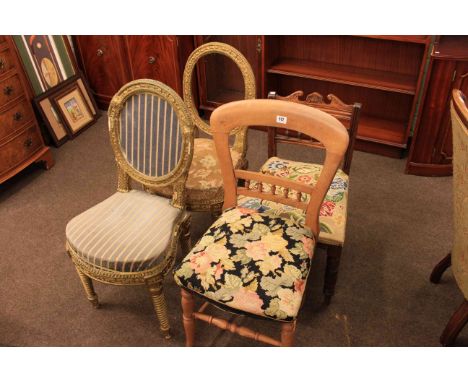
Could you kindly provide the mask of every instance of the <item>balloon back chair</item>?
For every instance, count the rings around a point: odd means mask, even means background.
[[[345,128],[337,119],[319,110],[291,102],[270,100],[248,100],[225,104],[214,111],[210,120],[224,183],[224,211],[177,268],[174,274],[177,284],[181,286],[184,330],[185,328],[187,346],[194,345],[194,319],[202,320],[221,328],[271,345],[288,346],[293,344],[296,319],[303,301],[305,289],[316,241],[319,234],[319,214],[320,208],[348,145],[349,137]],[[286,127],[311,136],[324,144],[326,155],[323,168],[314,186],[261,173],[235,169],[231,159],[228,143],[229,134],[239,125],[257,125],[277,128]],[[279,340],[204,313],[208,303],[229,311],[281,322],[281,339]],[[238,195],[242,195],[288,205],[305,210],[305,220],[300,222],[285,214],[278,215],[272,208],[265,211],[238,206]],[[194,294],[203,297],[206,301],[198,311],[194,311]],[[311,197],[305,203],[300,196],[305,192]],[[259,185],[254,190],[248,184],[255,181]],[[244,186],[237,187],[237,180],[244,180]],[[291,190],[295,190],[297,196],[291,198]],[[268,190],[262,187],[268,185]]]
[[[296,103],[315,108],[331,115],[339,120],[346,127],[349,134],[349,144],[341,167],[338,171],[326,196],[320,212],[320,224],[321,228],[318,243],[326,249],[327,257],[324,284],[325,303],[329,304],[335,291],[341,254],[344,243],[347,218],[349,175],[361,108],[361,104],[357,103],[348,105],[332,94],[328,95],[329,102],[325,102],[322,95],[314,92],[308,95],[305,100],[300,99],[303,95],[303,91],[297,91],[283,98],[274,92],[269,93],[268,98]],[[260,171],[266,174],[298,181],[310,185],[315,185],[322,168],[322,164],[298,162],[277,157],[277,143],[284,143],[324,150],[323,144],[306,135],[289,129],[286,125],[279,129],[268,128],[268,154],[269,158],[261,167]],[[273,208],[280,211],[280,206],[268,200],[262,201],[245,196],[239,203],[245,206],[259,208]],[[296,219],[303,220],[305,217],[302,211],[296,209],[295,213]],[[302,194],[302,200],[307,201],[308,195]],[[292,209],[288,206],[284,206],[290,213]],[[256,187],[255,182],[251,182],[251,187]]]
[[[455,279],[464,296],[464,301],[452,316],[446,326],[441,336],[440,341],[442,345],[447,346],[453,345],[458,335],[468,321],[468,110],[466,97],[459,89],[454,89],[452,94],[451,109],[451,115],[453,142],[453,194],[454,234],[452,252],[447,255],[434,269],[430,278],[433,283],[438,283],[444,271],[451,265]]]
[[[172,89],[157,81],[149,80],[137,80],[124,85],[111,101],[108,114],[111,145],[117,162],[118,176],[117,192],[105,200],[72,219],[66,226],[66,249],[75,266],[88,299],[97,308],[98,298],[93,288],[92,279],[106,283],[120,285],[146,284],[149,291],[160,326],[160,330],[167,339],[171,336],[163,292],[163,278],[173,266],[179,239],[189,225],[189,216],[185,211],[185,183],[193,153],[193,126],[188,112],[182,100]],[[173,192],[170,198],[153,195],[143,190],[132,189],[131,180],[147,187],[172,185]]]
[[[208,211],[216,218],[221,212],[223,201],[223,183],[213,140],[211,139],[212,129],[208,123],[200,117],[193,96],[193,78],[197,62],[208,55],[219,54],[227,57],[235,63],[241,72],[244,81],[245,99],[254,99],[256,94],[255,79],[253,72],[246,58],[237,50],[228,44],[213,42],[202,45],[193,51],[187,61],[183,76],[183,89],[184,101],[195,125],[201,132],[205,133],[207,137],[199,137],[194,139],[194,154],[186,184],[187,193],[186,198],[187,209],[194,211]],[[238,126],[231,132],[234,136],[234,142],[230,151],[235,168],[246,168],[247,164],[245,157],[247,146],[246,127]],[[171,192],[170,187],[154,191],[168,196]]]

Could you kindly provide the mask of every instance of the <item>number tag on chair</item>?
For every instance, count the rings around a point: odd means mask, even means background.
[[[287,124],[287,117],[285,116],[281,116],[277,115],[276,118],[276,122],[282,124]]]

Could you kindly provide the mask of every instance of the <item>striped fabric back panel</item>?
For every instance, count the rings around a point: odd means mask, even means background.
[[[120,145],[127,160],[134,168],[145,175],[157,177],[165,175],[172,171],[177,166],[182,154],[182,133],[177,115],[170,103],[163,99],[149,93],[142,93],[130,97],[125,104],[120,117]]]

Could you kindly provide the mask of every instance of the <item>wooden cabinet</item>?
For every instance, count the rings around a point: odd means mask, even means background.
[[[53,159],[48,147],[45,146],[32,107],[31,101],[32,97],[21,65],[17,55],[14,43],[10,36],[1,36],[0,41],[0,184],[34,162],[43,162],[48,170],[53,164]]]
[[[156,79],[170,86],[180,94],[182,94],[182,72],[187,58],[193,48],[193,38],[189,36],[74,36],[74,43],[79,64],[85,75],[95,96],[99,107],[106,109],[115,93],[125,84],[132,80],[142,78]]]
[[[431,64],[428,73],[427,89],[418,126],[415,130],[406,168],[406,172],[410,174],[428,176],[443,176],[452,174],[452,142],[450,108],[450,99],[452,89],[456,88],[468,95],[468,36],[441,36],[434,46],[431,56]]]

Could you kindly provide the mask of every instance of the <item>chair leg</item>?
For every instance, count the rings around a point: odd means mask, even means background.
[[[455,312],[450,319],[445,328],[440,338],[440,343],[444,346],[452,346],[454,343],[458,335],[463,328],[468,322],[468,300],[465,300]]]
[[[294,322],[290,322],[281,324],[281,346],[289,347],[294,345],[294,336],[296,324],[295,320]]]
[[[163,291],[162,279],[154,280],[150,279],[145,281],[152,300],[153,306],[159,322],[161,332],[166,339],[171,339],[170,327],[168,318],[167,313],[167,309]]]
[[[327,258],[325,275],[324,286],[325,304],[329,305],[333,296],[335,292],[335,288],[337,280],[340,261],[341,257],[342,247],[338,246],[328,245],[327,248]]]
[[[82,284],[84,288],[87,298],[95,308],[99,308],[99,304],[98,297],[94,290],[92,279],[84,273],[77,267],[75,265],[75,267],[80,278]]]
[[[439,283],[442,276],[446,269],[451,266],[451,253],[450,253],[442,259],[434,268],[430,276],[430,281],[435,284]]]
[[[194,306],[194,302],[193,295],[184,289],[182,287],[181,292],[181,301],[183,313],[183,324],[185,332],[186,340],[186,346],[190,347],[194,345],[195,328],[195,319],[193,315]]]

